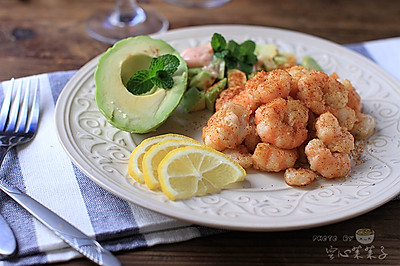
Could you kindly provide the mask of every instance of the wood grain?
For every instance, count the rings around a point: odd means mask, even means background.
[[[400,35],[400,6],[396,0],[366,1],[360,0],[344,1],[319,1],[293,0],[277,1],[255,0],[234,0],[223,6],[211,9],[197,9],[174,6],[160,0],[138,1],[145,8],[159,12],[169,19],[171,29],[190,26],[216,24],[244,24],[268,26],[293,30],[315,35],[339,43],[351,43]],[[27,0],[23,1],[9,0],[2,0],[0,11],[0,61],[3,66],[0,71],[0,80],[40,73],[62,70],[78,69],[91,59],[107,49],[108,45],[91,39],[85,31],[85,20],[96,11],[111,9],[115,1],[77,0]]]

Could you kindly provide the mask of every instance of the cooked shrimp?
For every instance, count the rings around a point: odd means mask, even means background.
[[[244,90],[240,92],[239,93],[239,94],[235,96],[232,100],[233,103],[241,105],[245,107],[248,107],[253,113],[261,103],[255,100],[253,96],[250,94],[248,90]]]
[[[240,105],[244,107],[248,107],[253,113],[260,104],[260,102],[257,102],[252,95],[250,95],[248,91],[243,88],[245,87],[237,86],[233,86],[235,87],[230,87],[221,92],[219,98],[217,98],[215,106],[216,110],[217,111],[223,107],[226,103],[232,102],[236,104]]]
[[[237,86],[244,87],[245,84],[247,80],[247,77],[245,73],[237,69],[228,69],[227,71],[228,87],[232,87]]]
[[[351,84],[349,80],[341,80],[337,74],[338,73],[333,73],[328,77],[335,79],[344,85],[344,86],[348,92],[348,98],[347,105],[342,108],[337,108],[330,106],[326,106],[325,111],[331,112],[338,120],[340,125],[348,130],[352,129],[356,120],[356,113],[360,109],[361,111],[361,102],[360,97]]]
[[[330,74],[330,78],[331,77],[338,80],[338,82],[340,78],[336,72],[332,72],[334,73]]]
[[[242,167],[246,169],[251,168],[253,163],[252,160],[252,155],[248,152],[247,148],[243,145],[239,145],[239,146],[233,149],[226,149],[222,151],[223,153],[235,161],[242,166]]]
[[[256,125],[254,120],[254,116],[252,116],[250,117],[249,126],[249,132],[244,141],[244,144],[250,152],[253,152],[255,149],[258,143],[262,141],[261,140],[258,134],[256,129]]]
[[[304,186],[309,184],[316,179],[317,174],[314,172],[308,169],[301,168],[297,169],[293,168],[288,168],[287,170],[286,168],[284,175],[284,179],[287,184],[291,186]]]
[[[221,151],[228,148],[234,148],[243,142],[249,131],[249,118],[251,113],[249,109],[242,106],[231,103],[228,103],[221,109],[212,115],[208,121],[206,126],[203,128],[202,133],[203,142],[207,145],[217,150]]]
[[[245,87],[248,91],[254,98],[255,102],[267,103],[274,99],[282,97],[282,98],[286,98],[289,94],[292,88],[293,83],[291,75],[287,71],[280,69],[275,69],[268,72],[262,71],[258,72],[253,78],[247,81]]]
[[[290,150],[282,149],[276,147],[271,144],[267,143],[259,143],[256,148],[252,156],[253,162],[253,167],[259,170],[271,172],[277,172],[293,167],[298,157],[297,152],[295,149]]]
[[[357,113],[357,121],[351,131],[350,131],[356,139],[365,139],[371,136],[374,132],[375,126],[376,128],[376,123],[373,117],[367,114],[363,113],[359,112],[361,113]]]
[[[355,110],[354,110],[348,106],[343,107],[345,108],[334,109],[336,108],[327,108],[327,111],[331,112],[338,120],[338,121],[340,125],[348,130],[351,130],[353,127],[357,119],[356,118],[356,114]]]
[[[319,115],[327,111],[328,111],[327,107],[335,108],[337,109],[345,107],[348,101],[348,92],[344,86],[344,85],[339,82],[335,79],[322,72],[316,70],[312,70],[311,72],[305,75],[299,79],[298,84],[298,90],[297,98],[304,102],[308,108],[315,113]]]
[[[350,157],[348,153],[343,153],[333,152],[325,146],[321,139],[313,139],[306,145],[305,152],[309,161],[311,170],[315,171],[324,177],[329,178],[337,178],[344,177],[350,172],[351,164]]]
[[[317,119],[315,125],[317,137],[322,140],[325,145],[333,152],[340,152],[349,153],[354,147],[354,138],[352,134],[347,130],[339,125],[337,118],[332,114],[329,111],[320,115]]]
[[[292,76],[292,87],[289,95],[295,98],[297,97],[298,89],[298,83],[299,79],[309,72],[307,69],[300,65],[295,65],[285,70]]]
[[[263,105],[258,108],[255,113],[255,119],[257,132],[263,142],[271,143],[280,148],[287,149],[292,149],[300,145],[306,140],[307,136],[308,109],[298,100],[278,98],[268,103]]]
[[[362,108],[361,98],[352,84],[348,79],[343,80],[341,79],[336,79],[340,82],[341,82],[348,91],[348,101],[347,106],[354,110],[356,112],[361,112]]]
[[[234,87],[229,87],[222,91],[216,101],[215,106],[215,110],[217,111],[221,109],[227,103],[231,102],[234,97],[239,94],[240,91],[244,90],[244,87],[242,86],[232,86]]]

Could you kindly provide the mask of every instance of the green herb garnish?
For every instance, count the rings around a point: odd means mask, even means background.
[[[232,40],[227,43],[224,37],[220,34],[214,33],[212,37],[211,44],[215,56],[219,58],[223,58],[225,61],[228,69],[233,69],[238,68],[248,75],[252,73],[253,69],[253,65],[257,62],[257,57],[254,53],[256,44],[252,41],[248,40],[240,44]]]
[[[127,83],[127,88],[132,94],[137,95],[143,94],[150,91],[154,86],[165,89],[169,89],[173,87],[174,83],[172,76],[176,72],[178,68],[180,63],[178,58],[174,55],[168,54],[163,55],[152,59],[148,70],[141,70],[137,72],[131,77]]]

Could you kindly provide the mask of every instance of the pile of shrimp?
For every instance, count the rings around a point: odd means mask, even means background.
[[[261,71],[255,74],[253,78],[241,82],[228,76],[229,87],[222,92],[215,105],[216,111],[210,118],[202,131],[203,142],[207,145],[226,154],[247,169],[252,168],[262,171],[271,172],[284,172],[284,181],[291,186],[304,186],[321,176],[328,179],[345,177],[349,174],[351,166],[351,152],[355,146],[355,140],[367,138],[372,135],[376,124],[373,117],[362,112],[361,98],[349,80],[341,80],[336,73],[330,75],[316,70],[308,70],[298,64],[285,69],[276,69],[267,72]]]

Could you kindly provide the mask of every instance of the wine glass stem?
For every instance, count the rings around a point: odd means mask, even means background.
[[[109,23],[114,26],[121,27],[131,26],[136,25],[145,21],[146,19],[146,15],[143,9],[139,7],[136,0],[117,0],[116,4],[113,11],[109,17]]]

